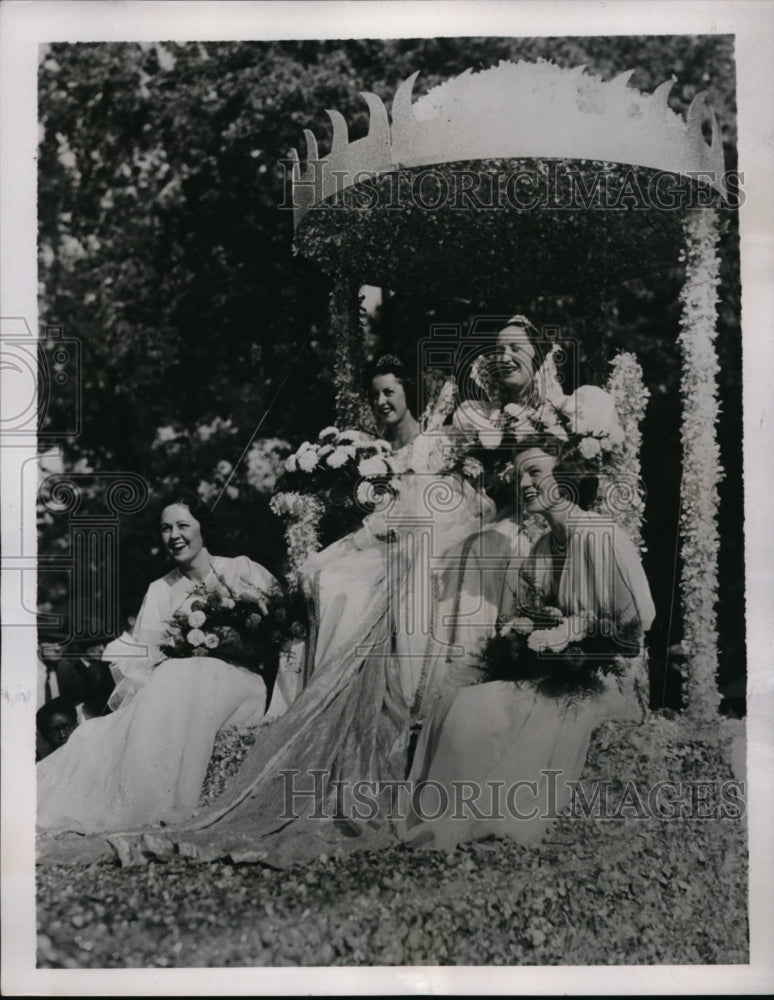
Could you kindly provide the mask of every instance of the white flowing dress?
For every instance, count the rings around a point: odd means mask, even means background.
[[[429,614],[432,577],[443,563],[443,554],[493,515],[493,504],[467,480],[444,472],[447,441],[443,434],[423,434],[393,455],[402,470],[395,501],[388,511],[368,516],[362,528],[325,549],[306,563],[305,574],[318,613],[317,629],[308,681],[284,714],[271,722],[245,758],[238,775],[212,807],[171,831],[113,836],[109,841],[125,865],[152,855],[180,854],[205,860],[228,856],[235,861],[264,861],[280,868],[330,851],[376,847],[396,840],[393,828],[382,805],[374,816],[363,819],[349,809],[353,787],[405,779],[412,707],[422,695],[424,652],[430,637],[423,616]]]
[[[132,633],[139,656],[127,656],[111,667],[118,682],[111,699],[112,714],[88,720],[78,726],[66,744],[37,764],[37,822],[40,833],[72,832],[93,833],[133,829],[177,821],[190,816],[196,808],[217,732],[230,725],[254,725],[261,721],[266,707],[266,685],[261,675],[211,656],[165,659],[159,649],[165,623],[184,602],[196,584],[175,570],[150,585]],[[264,591],[277,583],[266,569],[247,558],[212,557],[213,569],[204,584],[217,587],[219,575],[237,593],[244,584]]]
[[[625,677],[604,677],[602,691],[584,696],[548,695],[533,681],[481,681],[484,673],[474,660],[456,671],[440,696],[420,735],[408,782],[416,795],[398,832],[404,840],[449,851],[459,843],[492,835],[509,837],[526,846],[541,839],[569,800],[571,783],[580,779],[592,732],[601,721],[612,718],[640,720],[646,707],[645,655],[629,658]],[[583,512],[577,521],[569,524],[566,556],[559,572],[548,533],[538,540],[514,581],[514,590],[522,574],[568,616],[586,610],[639,622],[644,633],[651,626],[655,611],[637,550],[621,528],[593,512]],[[506,613],[510,611],[509,580],[505,580]]]

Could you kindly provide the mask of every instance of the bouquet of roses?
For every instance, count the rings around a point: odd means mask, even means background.
[[[494,634],[483,646],[481,658],[489,679],[533,680],[545,694],[589,694],[601,690],[603,678],[607,676],[622,677],[627,670],[627,659],[637,656],[641,650],[641,634],[637,622],[623,622],[614,617],[585,612],[569,616],[554,607],[539,604],[521,610],[519,616],[497,623]]]
[[[376,439],[360,431],[329,427],[321,431],[316,442],[305,442],[285,461],[285,471],[278,485],[278,491],[270,502],[271,509],[285,521],[291,568],[290,580],[297,576],[298,567],[314,552],[357,528],[365,515],[370,513],[397,491],[396,471],[391,455],[392,449],[388,442]]]
[[[305,634],[302,616],[294,614],[295,609],[285,594],[278,588],[261,590],[245,583],[237,592],[218,576],[218,586],[211,589],[202,583],[192,590],[185,602],[168,620],[160,648],[167,658],[182,658],[196,656],[211,656],[265,675],[275,669],[280,648]]]

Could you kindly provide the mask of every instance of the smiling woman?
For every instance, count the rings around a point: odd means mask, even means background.
[[[543,518],[549,530],[535,542],[529,555],[504,568],[496,634],[525,630],[525,644],[536,653],[529,680],[520,656],[512,660],[509,679],[493,679],[486,655],[457,670],[422,730],[409,779],[412,787],[434,786],[445,805],[431,817],[413,804],[401,832],[405,840],[451,850],[459,843],[491,835],[506,836],[526,845],[540,841],[567,802],[572,784],[580,778],[594,727],[609,718],[639,721],[643,716],[645,691],[643,635],[651,626],[655,611],[637,550],[618,524],[589,510],[597,490],[596,468],[584,459],[577,440],[564,442],[546,437],[539,447],[524,444],[516,454],[514,482],[518,505]],[[586,690],[576,684],[584,662],[601,675]],[[467,812],[455,797],[463,785],[475,791],[475,802]],[[534,624],[546,616],[554,627],[542,633]],[[502,809],[499,789],[514,793]],[[584,643],[594,649],[584,661]]]
[[[149,587],[129,642],[114,642],[105,652],[116,659],[110,666],[117,684],[109,702],[114,713],[84,722],[66,743],[37,766],[38,829],[46,834],[66,831],[93,833],[132,829],[184,819],[196,808],[217,732],[230,725],[254,725],[263,718],[274,659],[233,641],[241,623],[231,620],[227,629],[217,625],[230,608],[244,611],[248,631],[251,617],[265,616],[269,596],[279,591],[277,582],[265,568],[243,556],[233,559],[211,555],[208,546],[215,530],[209,510],[196,498],[180,494],[162,506],[160,525],[162,542],[176,568]],[[239,646],[239,656],[230,656],[222,650]]]

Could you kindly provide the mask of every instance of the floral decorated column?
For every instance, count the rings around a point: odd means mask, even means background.
[[[362,299],[359,282],[350,276],[340,272],[335,278],[330,298],[330,318],[336,354],[334,369],[334,377],[337,420],[341,427],[349,428],[372,429],[373,423],[371,414],[357,383],[362,379],[365,359],[361,319]]]
[[[684,221],[685,244],[682,256],[686,273],[681,295],[682,306],[681,331],[678,340],[682,356],[682,381],[683,413],[681,433],[683,452],[683,475],[681,488],[682,568],[681,589],[683,612],[683,644],[687,657],[686,708],[689,715],[698,720],[709,720],[717,716],[720,700],[717,684],[717,636],[716,625],[718,532],[717,515],[719,502],[718,485],[722,472],[715,428],[719,412],[716,381],[718,361],[714,346],[716,334],[716,309],[718,298],[719,262],[716,250],[719,235],[717,215],[715,209],[697,209],[686,213]]]

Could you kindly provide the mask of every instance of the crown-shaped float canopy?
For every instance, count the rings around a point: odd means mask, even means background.
[[[501,62],[497,67],[477,73],[467,71],[411,102],[416,73],[399,86],[392,103],[392,124],[380,97],[365,92],[371,120],[367,136],[350,142],[346,123],[340,112],[328,110],[333,129],[330,154],[320,158],[314,134],[306,130],[307,156],[303,171],[296,150],[292,151],[295,240],[299,250],[331,274],[344,272],[367,283],[411,291],[510,296],[571,291],[589,277],[589,266],[609,282],[641,275],[677,260],[682,211],[724,202],[724,162],[720,130],[704,94],[696,95],[685,120],[667,106],[674,77],[647,95],[627,86],[632,70],[606,82],[580,68],[565,69],[548,62]]]

